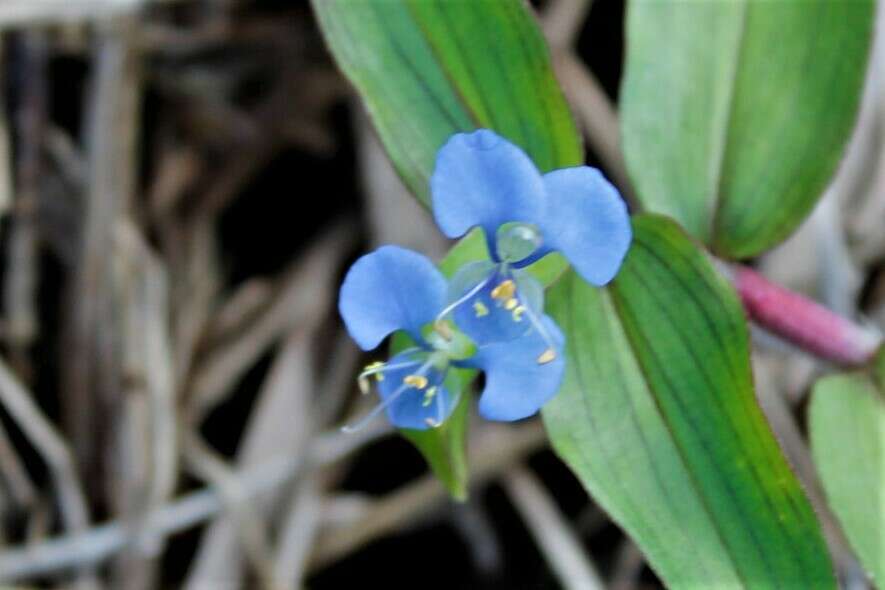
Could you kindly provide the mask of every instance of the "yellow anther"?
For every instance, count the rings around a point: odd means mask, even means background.
[[[369,372],[376,371],[384,367],[385,365],[383,362],[377,361],[368,365],[364,368],[364,372]],[[375,380],[379,382],[383,381],[384,377],[383,372],[379,371],[374,373]]]
[[[513,280],[507,279],[496,286],[491,292],[491,298],[501,301],[506,301],[512,299],[516,291],[516,285]]]
[[[416,388],[420,390],[425,388],[428,384],[427,378],[421,375],[408,375],[403,379],[403,383],[412,387]]]
[[[526,311],[526,307],[521,305],[516,307],[516,308],[512,310],[512,318],[514,322],[521,322],[523,313]]]
[[[447,321],[439,320],[434,323],[434,330],[447,341],[452,339],[454,334],[450,325]]]
[[[369,380],[365,377],[360,376],[358,379],[358,384],[360,392],[364,395],[368,394],[370,391],[370,385]]]
[[[556,358],[556,353],[552,348],[548,348],[542,353],[538,356],[537,361],[538,364],[546,364],[552,361]]]
[[[437,386],[430,386],[425,392],[424,397],[422,401],[422,406],[425,407],[429,406],[432,402],[434,397],[437,392]]]
[[[518,305],[518,300],[515,298],[510,298],[505,302],[504,307],[506,310],[511,311],[515,309]]]
[[[489,311],[487,306],[480,301],[475,301],[473,304],[473,308],[475,312],[475,316],[478,318],[488,315]]]

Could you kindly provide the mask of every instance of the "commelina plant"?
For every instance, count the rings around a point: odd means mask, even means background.
[[[613,279],[632,241],[627,207],[616,189],[596,169],[583,165],[542,174],[523,150],[490,130],[481,129],[473,132],[454,134],[439,151],[431,181],[434,217],[445,236],[456,238],[479,226],[484,233],[490,259],[464,265],[448,283],[431,261],[417,253],[387,245],[359,259],[347,273],[340,292],[339,309],[350,334],[364,351],[376,348],[389,334],[404,330],[416,345],[398,353],[387,362],[368,365],[358,378],[362,390],[366,392],[374,379],[382,402],[362,420],[346,429],[356,429],[384,410],[392,424],[400,428],[427,429],[442,425],[458,403],[446,382],[449,367],[475,368],[485,373],[485,386],[479,400],[479,413],[488,420],[513,421],[533,415],[558,392],[565,367],[564,338],[559,328],[543,311],[543,288],[524,268],[552,252],[560,251],[585,281],[600,287]]]

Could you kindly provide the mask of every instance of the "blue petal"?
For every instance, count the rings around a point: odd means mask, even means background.
[[[444,234],[452,238],[460,237],[474,226],[482,226],[493,257],[498,257],[494,247],[498,227],[507,222],[534,222],[539,219],[544,206],[545,190],[541,175],[529,157],[518,147],[492,131],[482,129],[469,133],[460,133],[451,137],[438,153],[431,181],[431,187],[434,217]]]
[[[529,275],[522,271],[513,271],[487,261],[468,264],[455,275],[449,284],[450,302],[462,299],[452,313],[454,321],[459,330],[468,336],[476,345],[481,346],[490,343],[512,340],[523,336],[532,329],[532,324],[523,312],[516,310],[521,306],[530,307],[538,316],[543,308],[543,287]],[[512,280],[518,288],[513,296],[515,308],[507,309],[504,301],[492,297],[493,290],[507,280]]]
[[[410,387],[400,390],[404,384],[403,380],[407,375],[416,374],[419,367],[393,369],[384,372],[383,380],[378,383],[378,390],[382,400],[386,401],[399,390],[398,397],[387,406],[386,411],[389,420],[395,427],[424,430],[430,428],[430,422],[441,423],[449,417],[455,408],[455,399],[443,384],[445,373],[432,367],[422,374],[429,380],[427,386],[421,389]],[[407,353],[394,356],[390,361],[389,365],[396,365],[415,358],[414,354]],[[427,395],[431,387],[436,387],[432,395]]]
[[[429,259],[415,252],[394,246],[384,246],[360,258],[349,270],[341,287],[339,298],[339,311],[350,334],[360,347],[366,350],[374,349],[389,334],[397,330],[406,330],[416,342],[422,342],[421,328],[434,320],[436,315],[444,307],[447,287],[444,277]]]
[[[541,226],[545,244],[562,253],[581,276],[590,283],[597,286],[605,285],[615,276],[628,250],[632,237],[631,227],[626,205],[616,188],[604,178],[599,170],[586,166],[555,170],[543,176],[548,196],[548,202]]]
[[[485,419],[501,421],[514,421],[533,415],[556,394],[562,381],[565,365],[563,350],[564,337],[556,325],[547,315],[542,320],[556,343],[557,355],[553,360],[545,364],[538,364],[537,359],[547,348],[546,342],[534,331],[523,337],[509,342],[491,344],[479,349],[471,364],[485,371],[485,387],[479,402],[479,412]]]

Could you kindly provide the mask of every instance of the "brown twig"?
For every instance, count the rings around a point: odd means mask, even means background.
[[[88,526],[90,518],[85,494],[76,470],[70,449],[61,436],[44,416],[34,401],[32,396],[4,363],[0,362],[0,402],[18,427],[25,435],[32,446],[37,450],[49,469],[58,495],[61,516],[66,528],[70,531],[82,531]]]
[[[505,489],[538,545],[545,559],[561,582],[565,587],[583,590],[600,590],[604,588],[604,584],[577,537],[544,487],[534,474],[524,467],[516,466],[501,479]]]
[[[112,407],[119,398],[120,385],[119,326],[116,320],[111,259],[108,254],[114,251],[116,224],[127,212],[133,193],[136,156],[136,127],[139,99],[138,68],[131,50],[131,33],[126,22],[116,22],[103,29],[105,33],[96,48],[94,59],[93,100],[87,110],[88,195],[82,227],[82,240],[70,296],[69,338],[64,360],[66,394],[63,398],[66,430],[71,433],[77,454],[82,465],[97,469],[100,444],[97,434],[102,432],[94,419],[102,412],[114,413]],[[93,408],[85,413],[82,408]]]
[[[318,540],[311,557],[309,568],[313,570],[323,567],[364,546],[374,539],[404,525],[420,515],[425,515],[448,500],[448,494],[434,476],[428,475],[418,481],[367,505],[362,516],[351,525],[325,531]],[[507,426],[501,427],[490,426],[472,442],[470,457],[472,485],[478,486],[489,479],[501,474],[528,454],[543,447],[546,438],[539,422],[534,422],[520,427]]]
[[[31,545],[0,551],[0,581],[11,582],[55,573],[75,567],[86,567],[95,565],[111,557],[125,547],[129,539],[128,526],[120,521],[114,521],[77,534],[69,534]],[[343,459],[370,443],[390,434],[392,430],[389,425],[380,422],[354,435],[346,435],[337,430],[312,438],[308,454],[304,457],[295,457],[282,453],[266,458],[262,463],[236,474],[244,498],[257,498],[292,481],[293,477],[308,470],[330,465]],[[221,513],[226,507],[221,495],[213,486],[186,494],[152,513],[144,524],[144,533],[165,537],[194,526]],[[541,436],[536,436],[538,445]]]
[[[127,578],[118,585],[134,588],[153,588],[158,556],[162,551],[162,540],[150,535],[142,535],[139,529],[147,515],[170,498],[177,478],[178,464],[177,423],[173,378],[174,373],[168,324],[168,283],[163,267],[132,224],[122,223],[118,226],[117,238],[115,282],[121,290],[118,297],[124,316],[122,321],[123,343],[123,371],[126,395],[119,430],[121,443],[119,471],[124,474],[119,504],[122,516],[134,527],[131,551],[121,559],[119,567]]]
[[[284,451],[296,456],[304,454],[312,431],[311,400],[316,384],[311,366],[312,362],[315,326],[303,326],[291,334],[279,352],[260,392],[237,456],[237,464],[240,469],[259,463],[269,454]],[[235,583],[242,578],[244,572],[238,548],[238,518],[222,518],[211,524],[205,533],[184,587],[194,589],[225,583]],[[259,504],[254,502],[250,507],[260,521],[266,520],[272,513],[281,498],[281,494],[270,494]],[[276,569],[269,555],[264,555],[262,559],[270,570]],[[269,571],[263,577],[281,581]],[[313,319],[314,323],[320,322],[324,314],[318,314]]]
[[[613,573],[610,578],[610,582],[608,586],[609,590],[633,590],[637,588],[637,583],[644,564],[644,558],[638,547],[629,539],[624,539],[621,543],[618,549]]]
[[[38,330],[38,316],[36,308],[37,280],[38,274],[37,205],[39,198],[39,184],[42,167],[42,151],[48,96],[47,62],[48,48],[43,34],[35,31],[23,34],[18,46],[19,70],[24,73],[19,81],[21,93],[15,119],[17,156],[16,171],[16,194],[9,239],[8,260],[8,275],[3,287],[3,298],[11,365],[27,383],[31,378],[29,354]],[[5,128],[0,135],[0,167],[6,168],[9,155]]]
[[[12,501],[16,508],[26,510],[36,508],[37,496],[36,487],[11,441],[4,426],[0,423],[0,470]],[[0,513],[7,507],[2,506]]]
[[[591,148],[596,153],[624,197],[635,211],[639,208],[634,195],[621,148],[620,131],[616,109],[593,74],[572,52],[560,51],[553,54],[554,67],[565,94],[587,136]]]
[[[355,233],[350,222],[340,222],[323,234],[285,273],[269,306],[234,340],[222,344],[209,352],[206,357],[196,368],[190,382],[188,404],[191,423],[195,423],[229,391],[239,375],[247,369],[274,343],[289,330],[327,311],[329,302],[333,301],[335,287],[332,283],[330,272],[355,243]]]
[[[585,23],[588,14],[592,5],[592,0],[555,0],[550,2],[541,16],[541,26],[550,47],[556,50],[563,50],[572,48]]]
[[[204,445],[195,434],[186,431],[184,445],[185,458],[190,469],[194,474],[214,486],[218,491],[228,513],[231,538],[240,541],[247,557],[253,566],[263,590],[275,590],[281,587],[275,578],[274,568],[266,519],[260,517],[248,499],[246,489],[227,463]],[[221,583],[235,582],[235,578],[226,578],[225,573],[225,564],[221,562],[213,562],[210,578],[191,576],[190,581],[196,589]],[[239,554],[235,550],[231,554],[235,559],[239,559]]]

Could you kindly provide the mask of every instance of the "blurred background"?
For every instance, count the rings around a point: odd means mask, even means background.
[[[307,2],[274,0],[0,0],[0,537],[0,581],[31,587],[98,588],[338,588],[353,582],[401,587],[492,588],[659,588],[640,554],[551,453],[537,419],[510,426],[473,421],[470,445],[473,488],[469,503],[451,503],[418,454],[381,420],[352,436],[338,430],[375,402],[358,396],[354,376],[370,360],[353,346],[336,315],[337,288],[344,270],[360,253],[381,243],[397,243],[439,258],[449,246],[394,174],[351,87],[332,64]],[[885,106],[877,75],[871,75],[856,133],[839,174],[815,214],[791,240],[757,263],[771,279],[814,296],[840,313],[885,323],[885,173],[882,128]],[[622,61],[623,3],[618,1],[552,0],[535,3],[559,76],[587,142],[588,159],[630,194],[619,150],[616,104]],[[815,504],[822,505],[802,433],[805,393],[822,366],[760,335],[755,367],[760,401]],[[824,523],[847,587],[864,588],[864,580],[833,523]],[[878,41],[871,72],[883,66]]]

